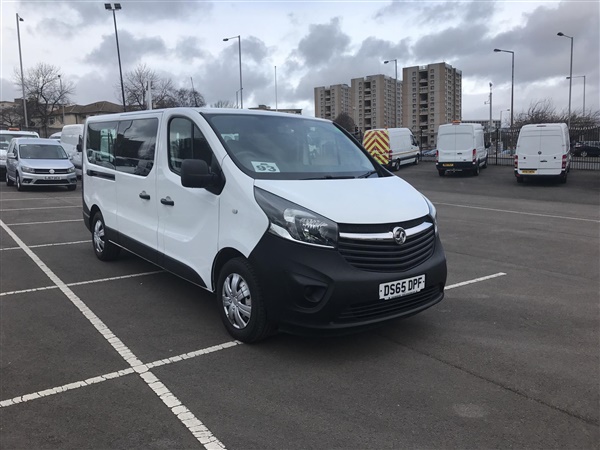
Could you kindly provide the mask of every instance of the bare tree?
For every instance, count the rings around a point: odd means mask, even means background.
[[[146,64],[139,64],[133,71],[124,73],[124,84],[125,98],[128,108],[139,109],[147,109],[147,89],[148,83],[151,83],[153,105],[159,108],[173,106],[174,102],[173,94],[174,88],[171,79],[160,78],[157,73],[146,66]],[[117,90],[120,92],[120,85]]]
[[[3,128],[18,127],[22,128],[22,124],[24,123],[23,116],[23,112],[22,103],[20,102],[15,104],[1,108],[0,120],[0,124]]]
[[[210,105],[210,107],[215,108],[236,108],[235,104],[232,102],[228,100],[218,100],[217,102]]]
[[[334,122],[341,126],[343,128],[347,131],[354,134],[356,126],[354,121],[352,117],[347,113],[345,112],[341,112],[334,120]]]
[[[568,123],[568,110],[557,112],[553,104],[552,100],[548,99],[543,100],[537,100],[532,102],[527,110],[516,115],[514,119],[514,127],[518,129],[527,124],[550,123]],[[587,111],[585,115],[573,110],[571,112],[571,127],[592,127],[600,125],[600,111]]]
[[[175,105],[176,106],[201,107],[206,106],[205,100],[201,93],[193,89],[180,88],[174,91],[173,94]]]
[[[47,129],[50,118],[55,111],[59,109],[61,105],[69,102],[69,96],[74,93],[75,87],[73,83],[65,80],[61,75],[59,67],[44,63],[39,63],[27,71],[24,77],[25,93],[27,104],[27,108],[28,118],[32,117],[40,120],[40,127],[47,135]],[[20,72],[15,68],[13,78],[15,85],[20,89],[21,83]]]

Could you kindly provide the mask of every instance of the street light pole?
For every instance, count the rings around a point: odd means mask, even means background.
[[[114,24],[116,41],[119,69],[121,87],[122,95],[123,111],[126,111],[126,104],[125,99],[123,78],[122,71],[120,52],[118,36],[116,17],[115,10],[121,10],[121,3],[105,3],[105,9],[112,11],[113,15]]]
[[[510,124],[511,130],[512,128],[514,123],[513,119],[514,115],[514,51],[498,49],[494,49],[494,52],[503,52],[510,53],[512,57],[511,78],[511,106],[510,110],[511,114]]]
[[[278,105],[277,86],[277,68],[275,64],[274,69],[274,77],[275,85],[275,110],[278,111]]]
[[[242,36],[239,35],[231,37],[227,38],[224,38],[223,41],[227,41],[234,38],[238,39],[239,64],[240,84],[240,90],[239,88],[240,96],[240,108],[243,109],[243,95],[242,74],[242,69],[241,48],[241,37]]]
[[[500,113],[500,127],[498,128],[502,128],[502,113],[506,111],[511,111],[511,109],[504,109],[506,110],[501,110]]]
[[[58,76],[60,87],[60,97],[62,101],[63,90],[62,85],[62,81],[60,73]],[[65,117],[64,102],[61,101],[62,109],[62,121],[63,127],[65,124]]]
[[[19,22],[25,20],[20,17],[18,13],[16,13],[17,32],[18,36],[19,57],[20,61],[21,80],[22,90],[22,96],[24,116],[25,128],[28,128],[28,122],[26,102],[25,91],[24,76],[22,58],[21,46],[20,35],[20,29]]]
[[[583,107],[582,116],[585,116],[585,100],[586,82],[586,75],[582,75],[584,76],[576,76],[572,77],[573,78],[583,78],[584,81],[583,86]],[[571,77],[567,77],[567,79],[570,79]]]
[[[396,128],[398,127],[397,118],[397,92],[398,76],[397,63],[397,59],[392,59],[394,60],[388,60],[384,61],[384,64],[387,64],[392,61],[395,63],[395,87],[394,92],[395,96],[394,103],[394,127]]]
[[[568,114],[568,126],[570,130],[571,116],[571,103],[572,83],[572,79],[573,57],[573,44],[574,38],[571,36],[565,35],[564,33],[560,32],[556,34],[558,35],[557,36],[570,38],[571,42],[570,64],[569,83],[569,91]]]
[[[492,84],[491,82],[489,83],[490,91],[489,97],[490,111],[490,133],[493,128],[492,106]]]

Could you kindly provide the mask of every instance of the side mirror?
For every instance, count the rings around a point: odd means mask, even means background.
[[[485,147],[486,149],[491,147],[491,143],[490,142],[486,142],[485,145]]]
[[[219,180],[219,176],[210,172],[206,161],[194,159],[184,159],[181,165],[181,183],[183,187],[198,188],[205,188],[215,186]]]

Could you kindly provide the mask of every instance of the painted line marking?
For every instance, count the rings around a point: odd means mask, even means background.
[[[4,408],[16,404],[25,402],[71,390],[77,389],[132,374],[136,372],[132,367],[122,370],[105,374],[79,381],[33,393],[15,397],[11,399],[0,401],[0,408]],[[159,360],[146,364],[146,368],[152,368],[174,363],[204,355],[236,346],[243,343],[235,340],[196,351],[175,356],[167,359]]]
[[[202,422],[195,417],[193,413],[174,396],[167,387],[162,384],[137,357],[93,312],[19,237],[0,219],[0,225],[9,235],[26,253],[34,262],[81,312],[130,366],[140,376],[171,411],[192,434],[206,449],[225,448],[224,444],[219,441]]]
[[[525,215],[540,217],[553,218],[563,219],[568,220],[583,221],[587,222],[600,223],[600,220],[594,219],[589,219],[573,217],[535,213],[524,212],[511,210],[506,210],[483,207],[470,206],[455,204],[439,202],[435,202],[435,205],[441,205],[458,207],[472,209],[477,209],[490,211],[507,213]]]
[[[81,206],[71,205],[73,206],[61,206],[43,207],[23,208],[1,209],[0,208],[0,212],[19,211],[39,210],[56,209],[77,208],[81,208]]]
[[[37,248],[48,247],[57,246],[70,245],[86,243],[90,243],[90,240],[88,239],[89,240],[75,241],[59,243],[41,244],[35,245],[30,245],[29,248]],[[21,250],[21,248],[19,247],[8,247],[6,248],[1,248],[0,251],[17,250]]]
[[[462,282],[450,285],[445,287],[445,290],[447,290],[479,282],[503,276],[507,275],[505,274],[507,273],[500,272],[495,274],[494,274]]]
[[[49,224],[59,223],[74,222],[83,222],[83,219],[71,219],[67,220],[46,221],[37,222],[34,222],[18,223],[4,224],[7,226],[13,226],[28,225]]]
[[[0,198],[0,202],[7,201],[19,201],[48,200],[54,200],[52,199],[62,200],[62,198],[50,197],[37,198],[33,197],[34,198],[29,198],[25,197],[27,198]],[[75,197],[66,197],[69,198],[77,198]]]
[[[113,277],[91,280],[79,282],[76,282],[65,284],[69,287],[74,286],[78,286],[97,283],[109,281],[119,280],[162,273],[165,272],[161,270],[159,271],[155,271],[128,275]],[[58,288],[57,284],[52,286],[49,286],[15,291],[5,292],[0,292],[0,296],[5,296],[17,294],[28,293],[45,290],[54,289]]]

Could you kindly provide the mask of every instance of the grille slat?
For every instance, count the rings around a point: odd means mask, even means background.
[[[383,272],[395,272],[408,270],[422,263],[433,254],[435,241],[435,231],[433,225],[428,229],[415,235],[408,237],[404,244],[399,245],[391,241],[371,241],[344,237],[339,239],[338,246],[340,253],[349,264],[361,270]],[[406,229],[416,226],[430,219],[426,217],[419,220],[396,224],[386,224],[387,230],[391,231],[395,226],[400,226]],[[361,225],[360,232],[365,234],[386,231],[380,224],[369,229]],[[353,226],[354,230],[358,230],[357,226]]]
[[[341,312],[334,322],[341,323],[350,322],[373,319],[389,316],[412,310],[431,302],[441,293],[439,286],[431,286],[415,294],[388,300],[382,300],[371,302],[351,305]]]
[[[39,174],[50,174],[50,170],[52,169],[34,169],[34,173]],[[68,169],[54,169],[54,171],[52,175],[57,174],[64,174],[68,173]]]

